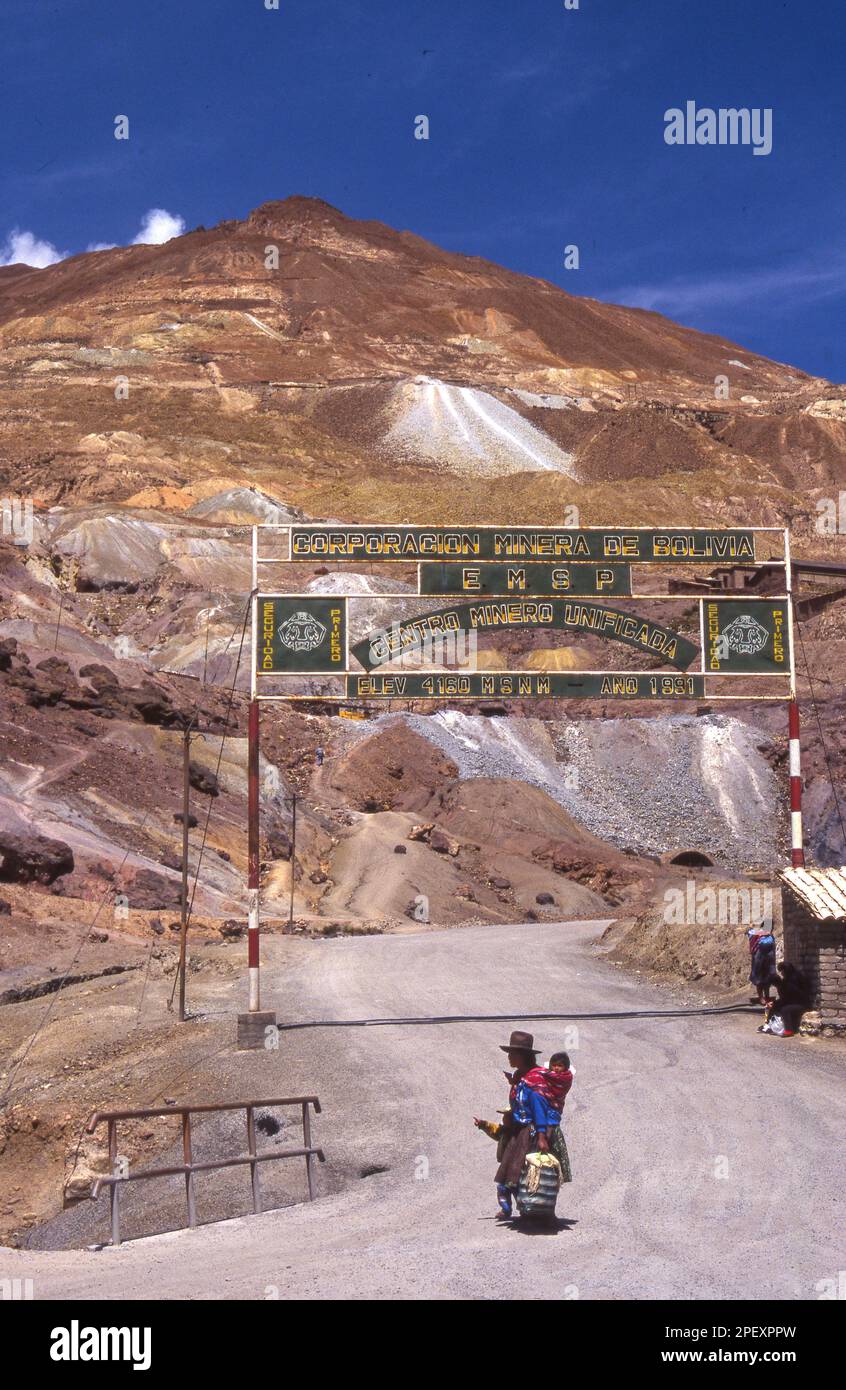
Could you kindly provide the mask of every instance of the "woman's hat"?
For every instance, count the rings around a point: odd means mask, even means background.
[[[534,1047],[533,1035],[524,1031],[514,1030],[510,1036],[510,1040],[508,1045],[500,1045],[500,1050],[507,1053],[511,1051],[526,1051],[537,1055],[539,1050]]]

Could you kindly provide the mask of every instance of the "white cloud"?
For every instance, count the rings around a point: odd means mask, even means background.
[[[744,306],[773,301],[808,304],[842,295],[846,289],[846,257],[836,254],[820,257],[813,262],[806,260],[779,268],[768,266],[756,270],[728,271],[722,274],[668,278],[660,283],[627,285],[610,291],[603,297],[625,305],[652,310],[679,317],[725,307]]]
[[[20,263],[36,268],[44,268],[63,260],[67,253],[59,252],[54,245],[36,237],[33,233],[16,228],[9,235],[0,252],[0,266],[7,266]]]
[[[175,237],[182,235],[185,230],[185,221],[181,216],[172,214],[165,209],[153,208],[146,213],[139,231],[132,244],[151,244],[156,245],[164,243]]]
[[[0,266],[23,264],[36,268],[44,268],[61,261],[72,253],[65,251],[60,251],[51,243],[38,237],[32,232],[15,228],[7,236],[5,243],[0,243]],[[132,245],[159,245],[183,234],[186,229],[185,221],[181,216],[160,208],[150,208],[144,216],[138,234],[133,238]],[[117,244],[97,241],[88,244],[85,251],[92,252],[116,249]]]

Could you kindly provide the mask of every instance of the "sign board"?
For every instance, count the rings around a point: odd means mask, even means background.
[[[505,629],[566,630],[588,632],[625,643],[682,670],[686,669],[698,655],[698,645],[681,635],[637,614],[593,603],[551,599],[512,599],[460,605],[398,623],[371,635],[351,648],[353,655],[368,670],[387,663],[407,652],[420,649],[426,643],[452,632],[466,631],[481,632]]]
[[[476,672],[376,674],[347,676],[346,697],[352,699],[385,698],[465,698],[469,699],[539,697],[583,699],[588,698],[615,699],[695,699],[704,697],[704,676],[700,674],[639,673],[635,672],[575,673],[525,671],[485,673]]]
[[[506,564],[498,562],[434,562],[419,564],[419,594],[440,595],[462,594],[467,595],[506,596],[512,594],[525,594],[535,596],[571,595],[584,596],[601,594],[631,596],[631,567],[627,564],[603,564],[587,562],[567,565],[546,564],[537,562]]]
[[[788,605],[785,600],[716,600],[702,600],[703,616],[703,670],[714,673],[757,673],[788,672],[790,668]]]
[[[344,700],[535,698],[774,700],[791,699],[795,689],[789,533],[778,528],[592,527],[306,523],[267,524],[253,526],[254,661],[251,691],[256,698],[338,700],[338,694],[283,693],[268,682],[259,696],[260,677],[344,676]],[[544,649],[566,644],[568,633],[619,641],[642,654],[645,669],[632,671],[509,670],[477,668],[475,635],[519,630],[542,635]],[[260,566],[315,561],[342,574],[344,566],[395,561],[416,569],[418,595],[437,611],[414,614],[408,584],[382,585],[400,590],[362,595],[292,594],[260,591]],[[661,578],[654,593],[633,578],[631,566],[676,565],[738,566],[768,578],[784,572],[784,590],[776,596],[745,598],[742,590],[713,589],[712,594],[672,592]],[[350,648],[348,603],[366,597],[364,622],[388,621],[391,625],[369,631],[357,624],[355,644]],[[285,552],[259,555],[259,538],[266,532],[287,537]],[[698,609],[699,638],[654,620],[670,610],[687,630]],[[767,535],[767,559],[756,560],[756,538]],[[784,693],[772,693],[771,677],[785,677]],[[648,616],[630,610],[649,603]],[[530,658],[513,656],[514,666]]]
[[[462,527],[294,525],[290,527],[290,559],[393,561],[459,560],[500,561],[547,560],[692,563],[755,562],[755,530],[613,528],[595,529],[478,526]]]
[[[348,664],[347,641],[347,599],[312,595],[258,595],[256,601],[256,670],[258,674],[280,674],[345,673]]]

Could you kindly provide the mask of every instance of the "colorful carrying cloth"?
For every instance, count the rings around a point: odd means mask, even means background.
[[[573,1072],[556,1073],[538,1066],[522,1076],[513,1089],[512,1096],[512,1110],[516,1124],[530,1124],[535,1131],[547,1131],[559,1124],[565,1098],[570,1089],[573,1079]]]
[[[573,1081],[573,1072],[569,1070],[562,1072],[540,1066],[536,1066],[523,1075],[522,1081],[525,1086],[539,1094],[560,1112]]]

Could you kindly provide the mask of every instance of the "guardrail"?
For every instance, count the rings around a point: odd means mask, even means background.
[[[107,1122],[110,1175],[96,1178],[92,1186],[90,1197],[95,1200],[104,1185],[110,1188],[111,1241],[115,1246],[121,1244],[119,1198],[120,1184],[148,1179],[183,1174],[185,1179],[188,1227],[193,1229],[197,1225],[194,1185],[194,1173],[246,1165],[251,1169],[253,1209],[256,1214],[262,1211],[258,1164],[286,1158],[305,1157],[309,1200],[314,1200],[314,1157],[325,1163],[323,1150],[312,1145],[310,1105],[317,1115],[322,1110],[317,1096],[291,1097],[228,1103],[94,1112],[85,1129],[91,1134],[102,1123]],[[120,1174],[115,1171],[118,1165],[117,1124],[122,1120],[146,1119],[174,1115],[182,1116],[183,1164]],[[193,1115],[238,1110],[245,1109],[248,1152],[234,1157],[212,1161],[195,1162],[193,1158],[191,1120]],[[278,1152],[258,1152],[256,1144],[255,1110],[299,1105],[302,1114],[303,1146]]]

